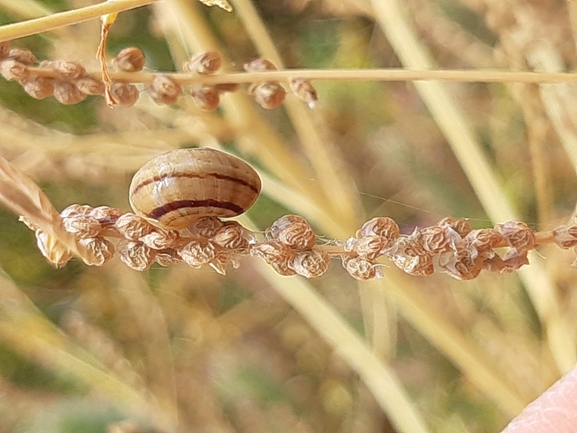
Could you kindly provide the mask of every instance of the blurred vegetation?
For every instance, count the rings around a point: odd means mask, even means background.
[[[327,338],[331,331],[300,312],[277,287],[291,289],[297,277],[271,279],[250,259],[221,277],[210,269],[194,270],[183,265],[135,273],[116,260],[100,268],[90,268],[75,259],[62,269],[52,269],[37,250],[33,234],[12,214],[0,209],[0,426],[0,432],[112,432],[116,422],[127,420],[135,424],[121,431],[242,432],[396,432],[395,414],[386,411],[352,359],[339,353],[339,341]],[[562,357],[575,358],[575,325],[568,320],[562,334],[571,342],[560,355],[551,344],[537,303],[518,275],[482,275],[472,282],[459,282],[441,274],[425,278],[403,276],[392,263],[386,264],[387,280],[358,284],[335,263],[324,277],[307,283],[326,303],[406,389],[410,401],[430,432],[496,432],[503,428],[519,406],[532,400],[564,372]],[[73,203],[117,206],[128,210],[127,189],[131,174],[152,155],[182,145],[222,143],[276,179],[286,181],[266,163],[267,134],[251,125],[265,125],[311,176],[303,181],[313,192],[323,189],[299,122],[285,107],[265,113],[242,90],[214,113],[202,113],[184,98],[178,107],[156,107],[144,95],[135,107],[108,109],[101,98],[89,98],[79,105],[63,106],[51,97],[40,102],[26,95],[18,84],[0,80],[0,154],[39,183],[59,210]],[[326,202],[315,203],[339,222],[339,227],[311,220],[318,232],[329,240],[345,230],[351,237],[364,220],[381,214],[394,218],[405,234],[448,216],[467,217],[476,229],[496,224],[479,199],[437,119],[431,115],[412,83],[316,81],[321,106],[314,112],[306,111],[345,185],[341,192],[324,190]],[[549,230],[569,220],[577,199],[574,166],[563,147],[563,137],[538,89],[533,85],[452,83],[446,87],[470,125],[500,183],[500,187],[522,219],[535,229]],[[548,39],[548,48],[571,71],[576,63],[574,37],[566,2],[517,0],[507,7],[491,0],[411,0],[399,3],[440,69],[531,69],[531,34]],[[404,67],[369,1],[253,0],[287,68],[395,68]],[[193,2],[164,1],[120,14],[111,31],[108,47],[110,56],[131,44],[144,49],[148,70],[178,70],[183,55],[206,48],[206,33],[229,59],[225,69],[238,71],[260,52],[239,12],[248,13],[245,1],[230,1],[236,11],[231,14]],[[41,59],[80,60],[88,69],[97,70],[98,23],[94,21],[12,42],[14,46],[30,49]],[[572,318],[577,307],[572,253],[551,247],[532,258],[554,289],[558,318]],[[265,193],[248,215],[262,231],[281,215],[298,212]],[[474,374],[481,365],[516,399],[483,390]],[[27,1],[56,12],[86,6],[93,1]],[[0,3],[1,24],[31,18],[16,15]],[[251,111],[238,116],[239,98],[249,101]],[[466,341],[461,351],[473,361],[464,364],[454,346]],[[179,10],[186,4],[204,27]],[[565,127],[577,133],[572,113]],[[515,45],[515,32],[529,38]],[[531,20],[517,20],[522,10]],[[344,204],[334,197],[351,197]],[[541,172],[545,183],[535,181]]]

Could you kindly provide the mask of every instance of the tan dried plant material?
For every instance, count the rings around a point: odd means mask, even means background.
[[[48,77],[44,77],[30,76],[20,80],[20,83],[27,94],[34,98],[39,100],[44,99],[53,95],[54,91],[54,87],[55,79]]]
[[[228,12],[232,12],[233,10],[232,6],[229,4],[227,0],[198,0],[202,3],[208,6],[217,6],[224,10]]]
[[[183,66],[183,71],[199,74],[213,74],[219,70],[221,66],[222,62],[221,57],[217,52],[213,51],[204,51],[192,56]]]
[[[25,64],[15,60],[11,59],[7,59],[0,62],[0,73],[7,81],[11,81],[18,80],[28,77],[30,74],[29,68]]]
[[[113,58],[112,63],[115,68],[122,71],[129,72],[136,72],[141,71],[144,67],[146,62],[146,58],[144,54],[140,48],[136,47],[127,47],[122,50]]]
[[[60,79],[65,80],[73,81],[81,77],[86,75],[86,69],[80,63],[76,62],[69,61],[63,60],[45,60],[47,61],[42,61],[39,65],[40,68],[46,69],[50,69],[54,71]]]
[[[0,60],[2,60],[8,58],[10,50],[10,45],[9,41],[4,41],[0,42]]]
[[[156,104],[163,105],[174,105],[182,94],[182,88],[178,83],[168,76],[164,74],[155,74],[151,85],[147,89],[149,95]]]
[[[53,264],[57,266],[64,266],[74,254],[86,261],[94,261],[95,257],[91,249],[79,243],[72,234],[66,231],[60,215],[40,188],[29,178],[13,166],[5,159],[0,157],[0,202],[6,207],[19,216],[22,221],[35,232],[39,248],[43,255]]]
[[[270,238],[277,240],[297,250],[307,250],[312,248],[316,242],[316,235],[312,229],[312,228],[304,218],[296,215],[287,215],[275,221],[270,228],[267,233]]]
[[[31,66],[37,63],[37,59],[35,55],[29,50],[22,49],[18,48],[11,48],[7,57],[25,65]]]
[[[87,95],[79,90],[73,82],[65,81],[58,81],[54,86],[54,91],[53,96],[61,103],[67,105],[73,105],[78,103],[86,99]]]
[[[131,83],[127,83],[111,82],[108,92],[114,101],[115,101],[113,105],[118,105],[122,107],[131,107],[138,101],[140,94],[137,87]]]
[[[87,95],[95,95],[100,96],[104,94],[105,90],[105,86],[103,80],[96,79],[90,76],[84,76],[75,80],[74,82],[77,88],[83,93]]]
[[[220,103],[220,92],[213,86],[207,85],[195,88],[191,91],[191,95],[196,106],[200,109],[204,111],[213,111],[217,109]]]
[[[302,78],[294,78],[289,81],[289,85],[292,92],[296,96],[307,104],[309,108],[313,109],[317,108],[318,104],[318,97],[317,92],[309,80]]]

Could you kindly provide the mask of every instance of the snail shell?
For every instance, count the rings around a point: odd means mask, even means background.
[[[235,156],[210,148],[191,148],[171,151],[158,156],[141,167],[133,177],[129,191],[129,200],[134,212],[158,227],[177,230],[186,228],[198,218],[207,216],[224,217],[233,217],[246,211],[256,200],[261,190],[261,181],[255,170],[249,165]]]

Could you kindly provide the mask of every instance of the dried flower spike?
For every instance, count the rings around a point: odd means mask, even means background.
[[[221,59],[220,55],[216,52],[212,51],[206,51],[197,54],[191,57],[183,66],[184,71],[200,74],[212,74],[216,72],[220,69],[221,65]]]
[[[70,81],[75,80],[85,75],[86,75],[86,69],[80,63],[63,60],[53,60],[51,61],[44,61],[40,63],[39,67],[46,69],[51,69],[57,73],[59,78]]]
[[[312,248],[316,242],[316,235],[306,220],[300,216],[294,215],[288,215],[283,217],[282,217],[273,223],[268,232],[270,237],[298,250],[307,250]]]
[[[141,71],[144,67],[146,61],[146,57],[140,48],[136,47],[127,47],[119,52],[116,57],[113,58],[112,62],[113,66],[119,70],[127,72],[136,72]]]

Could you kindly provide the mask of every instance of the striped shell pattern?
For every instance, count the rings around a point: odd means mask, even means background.
[[[177,230],[186,228],[197,219],[204,216],[231,217],[244,213],[256,200],[261,190],[261,181],[255,170],[249,165],[235,156],[210,148],[189,148],[175,150],[162,154],[142,166],[133,177],[129,191],[130,203],[135,213],[158,227]]]

